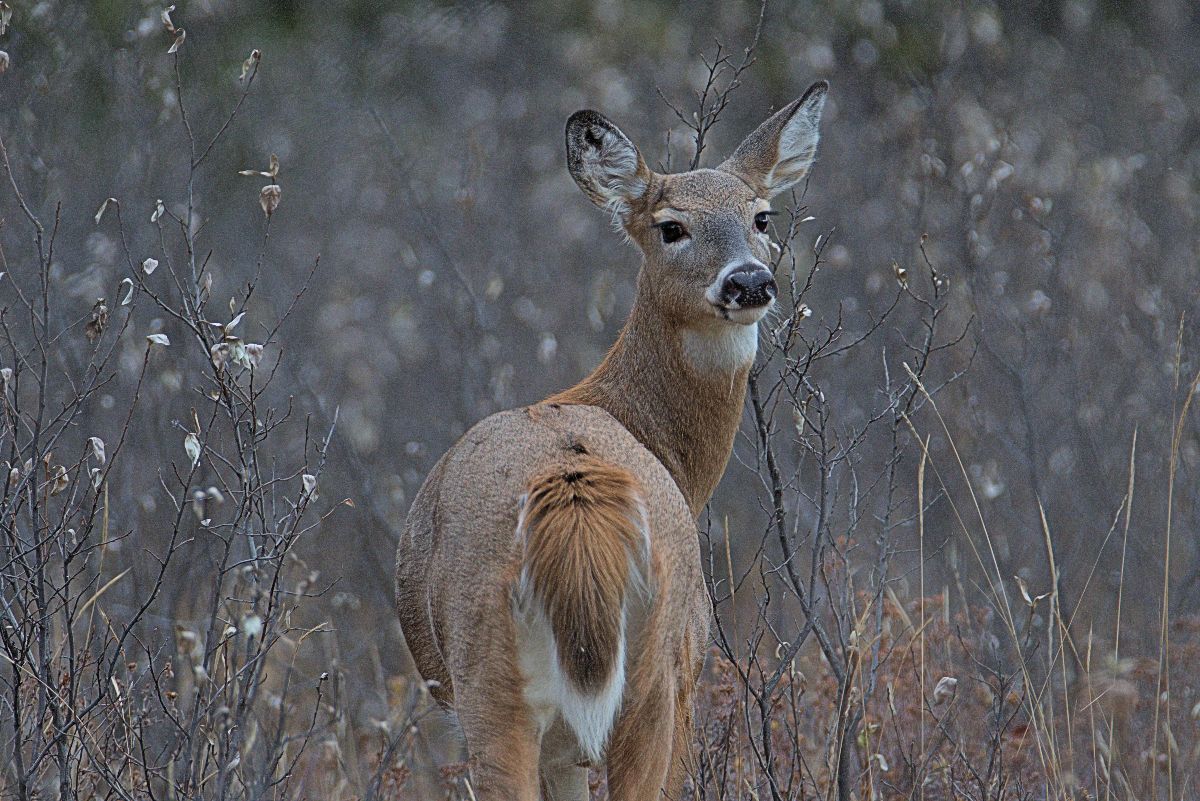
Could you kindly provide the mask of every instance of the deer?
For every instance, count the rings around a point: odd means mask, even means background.
[[[634,302],[619,336],[599,366],[578,384],[531,405],[494,414],[473,426],[436,463],[413,501],[397,550],[395,597],[401,629],[417,669],[437,702],[454,713],[466,744],[468,781],[478,801],[581,801],[589,797],[588,768],[604,766],[610,798],[620,801],[678,798],[688,773],[694,695],[707,648],[712,605],[702,570],[698,519],[725,471],[742,416],[747,381],[758,347],[758,324],[773,306],[778,291],[771,267],[770,200],[806,178],[815,157],[828,83],[821,81],[768,118],[718,166],[665,175],[652,171],[635,145],[613,122],[594,110],[577,111],[566,122],[567,167],[573,180],[642,253]]]

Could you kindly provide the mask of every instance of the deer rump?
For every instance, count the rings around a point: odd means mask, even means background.
[[[473,427],[437,464],[415,500],[397,552],[397,607],[404,635],[418,670],[439,702],[455,711],[467,735],[480,729],[509,731],[524,718],[543,735],[542,748],[572,763],[605,761],[616,721],[638,704],[647,689],[665,685],[676,665],[692,663],[683,653],[685,635],[700,644],[707,630],[707,596],[701,578],[699,543],[686,501],[662,464],[605,411],[590,406],[539,404],[490,416]],[[672,588],[696,588],[696,593],[672,592]]]

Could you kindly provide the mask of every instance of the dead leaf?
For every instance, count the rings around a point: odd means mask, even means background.
[[[114,203],[116,202],[115,198],[110,197],[105,200],[100,207],[94,217],[96,225],[98,225],[107,209],[109,203]]]
[[[257,49],[251,50],[251,54],[242,64],[241,73],[239,77],[239,81],[244,81],[253,68],[255,67],[261,58],[261,52]]]
[[[260,192],[260,204],[267,217],[270,218],[278,206],[281,195],[281,187],[277,184],[271,184],[263,187]]]
[[[90,342],[93,342],[101,336],[107,324],[109,312],[108,308],[105,304],[103,298],[99,298],[92,308],[91,316],[89,321],[85,327],[85,334]]]
[[[61,465],[57,465],[52,472],[50,492],[50,496],[56,496],[66,489],[69,484],[67,469]]]
[[[1045,599],[1050,596],[1051,592],[1048,592],[1032,597],[1025,582],[1020,576],[1014,575],[1013,578],[1017,582],[1019,590],[1024,601],[1031,609],[1035,608],[1040,601]]]
[[[958,681],[955,677],[943,676],[937,683],[934,689],[932,702],[935,707],[953,698],[955,694]]]
[[[193,468],[198,463],[201,453],[201,444],[197,434],[189,431],[184,440],[185,452],[191,460]]]
[[[1019,575],[1014,575],[1013,578],[1017,582],[1019,590],[1025,603],[1030,606],[1033,606],[1033,602],[1026,585],[1023,579]]]
[[[106,456],[105,443],[101,438],[93,436],[88,441],[94,458],[103,466],[106,462]]]
[[[245,353],[251,367],[257,367],[261,360],[263,352],[263,344],[248,343],[244,345]]]
[[[228,343],[224,342],[219,342],[210,347],[210,358],[214,366],[220,370],[228,358],[230,353],[230,348]]]

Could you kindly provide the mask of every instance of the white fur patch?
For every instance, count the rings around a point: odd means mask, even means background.
[[[619,223],[619,218],[628,211],[629,201],[640,196],[645,192],[646,184],[638,175],[639,158],[637,150],[626,140],[614,132],[597,127],[592,130],[600,136],[601,144],[599,149],[584,150],[582,160],[582,170],[588,177],[605,208],[611,212],[615,224]]]
[[[727,323],[710,326],[703,329],[684,329],[681,338],[685,355],[689,362],[698,370],[706,372],[731,373],[752,363],[757,353],[758,326],[752,322],[748,324]]]

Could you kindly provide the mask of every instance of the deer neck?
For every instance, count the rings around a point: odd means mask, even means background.
[[[548,402],[594,405],[610,413],[661,461],[678,484],[694,515],[699,516],[725,470],[741,418],[747,378],[757,346],[757,326],[735,326],[715,320],[691,328],[668,319],[654,302],[652,284],[642,277],[631,313],[617,340],[597,369],[577,385],[549,398]]]

